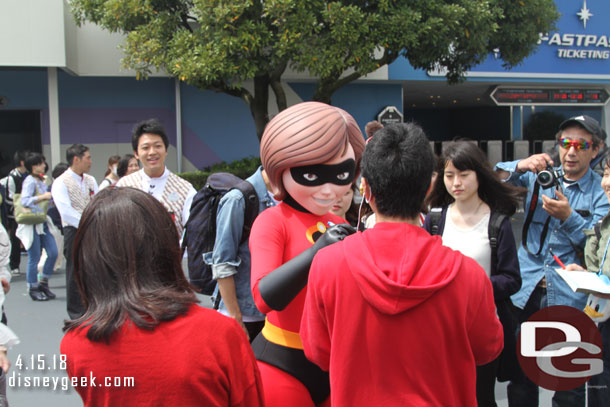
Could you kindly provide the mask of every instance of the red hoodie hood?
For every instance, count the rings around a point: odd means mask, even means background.
[[[348,266],[363,296],[372,307],[385,314],[397,314],[417,306],[452,282],[460,267],[462,258],[459,254],[442,245],[440,236],[431,236],[423,228],[404,223],[380,223],[362,233],[357,233],[346,238],[343,245]]]

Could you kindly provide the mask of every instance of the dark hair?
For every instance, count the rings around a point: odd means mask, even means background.
[[[118,161],[117,170],[117,174],[119,178],[123,177],[127,174],[129,163],[131,159],[135,159],[135,156],[132,154],[126,154]]]
[[[152,330],[163,321],[169,321],[186,312],[190,306],[198,301],[185,277],[181,265],[181,254],[177,230],[171,217],[163,205],[150,195],[137,189],[124,187],[120,188],[107,188],[99,192],[84,211],[74,241],[74,277],[86,309],[83,316],[65,323],[63,331],[88,328],[86,336],[93,341],[108,340],[128,319],[140,328]]]
[[[25,163],[25,160],[30,151],[26,150],[19,150],[14,153],[13,159],[14,167],[19,167],[21,166],[21,162],[24,161]]]
[[[444,176],[446,166],[451,162],[459,171],[471,170],[476,173],[478,184],[478,195],[492,210],[511,216],[515,211],[519,202],[520,196],[523,190],[512,186],[501,181],[498,174],[492,168],[485,154],[475,143],[467,141],[457,141],[448,144],[442,154],[438,169],[438,177],[433,189],[427,200],[431,207],[443,207],[451,204],[454,200],[445,187]]]
[[[114,156],[110,156],[108,160],[108,167],[110,167],[112,165],[117,164],[120,160],[121,157],[117,155],[112,155]],[[108,176],[111,172],[110,168],[107,168],[106,173],[105,171],[104,177]]]
[[[89,151],[88,147],[82,144],[72,144],[66,151],[66,158],[69,166],[72,166],[74,157],[77,157],[82,158],[87,151]]]
[[[56,179],[60,176],[69,168],[68,164],[64,162],[60,162],[53,168],[52,172],[52,176],[55,180]]]
[[[41,164],[45,162],[44,156],[40,153],[36,152],[32,152],[27,155],[24,161],[24,165],[27,171],[31,174],[32,172],[32,167],[35,165]]]
[[[362,175],[370,186],[373,197],[379,214],[393,217],[406,218],[415,218],[419,213],[427,190],[429,186],[434,164],[434,157],[429,142],[420,126],[414,123],[400,123],[386,126],[377,131],[365,148],[362,161]]]
[[[151,134],[157,135],[161,137],[167,151],[169,146],[169,142],[166,134],[164,128],[158,120],[159,119],[148,119],[150,120],[143,121],[136,124],[133,130],[132,140],[132,144],[133,150],[137,152],[139,140],[142,135],[146,133]]]

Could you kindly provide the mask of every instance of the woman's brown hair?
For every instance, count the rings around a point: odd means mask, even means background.
[[[128,319],[139,327],[153,330],[161,321],[169,321],[186,312],[191,304],[198,302],[182,270],[178,234],[172,218],[162,204],[150,195],[134,188],[107,188],[99,192],[83,213],[75,238],[73,249],[74,257],[74,276],[86,309],[83,316],[65,323],[64,331],[88,328],[86,336],[93,341],[108,340]]]

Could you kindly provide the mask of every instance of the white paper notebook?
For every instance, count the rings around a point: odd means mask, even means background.
[[[597,273],[582,271],[569,271],[561,269],[554,269],[566,282],[574,292],[589,293],[594,293],[610,294],[610,285],[606,284]]]

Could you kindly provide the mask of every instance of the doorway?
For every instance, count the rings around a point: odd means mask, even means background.
[[[38,152],[42,152],[41,121],[39,110],[0,110],[0,177],[6,176],[11,169],[14,168],[13,157],[15,152],[19,150],[24,150]]]

